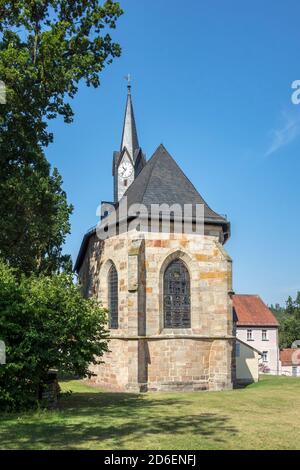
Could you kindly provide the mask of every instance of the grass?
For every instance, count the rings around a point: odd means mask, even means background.
[[[244,389],[220,392],[164,393],[133,394],[104,392],[76,381],[62,382],[63,391],[72,390],[73,394],[62,397],[59,410],[51,411],[38,411],[29,413],[0,415],[0,449],[138,449],[151,450],[171,449],[177,450],[190,449],[300,449],[300,379],[294,378],[265,376],[259,382]]]

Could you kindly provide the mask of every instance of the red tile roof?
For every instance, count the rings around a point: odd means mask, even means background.
[[[271,326],[276,327],[279,325],[277,320],[269,308],[265,304],[259,296],[255,295],[232,295],[234,312],[235,317],[237,326]]]
[[[280,359],[282,366],[300,365],[300,348],[290,348],[288,349],[284,349],[280,350]]]

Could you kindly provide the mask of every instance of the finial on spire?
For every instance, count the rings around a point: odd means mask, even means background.
[[[131,76],[132,75],[128,74],[124,77],[127,81],[127,85],[129,95],[130,94],[131,90]]]
[[[128,91],[126,105],[125,115],[123,129],[121,145],[121,152],[125,146],[129,154],[133,161],[134,159],[134,153],[139,147],[135,120],[132,102],[131,89],[131,81],[132,79],[130,73],[124,77],[127,81],[127,85]]]

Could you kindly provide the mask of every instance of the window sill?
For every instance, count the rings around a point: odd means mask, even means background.
[[[192,328],[163,328],[160,332],[161,334],[172,335],[179,335],[192,334]]]

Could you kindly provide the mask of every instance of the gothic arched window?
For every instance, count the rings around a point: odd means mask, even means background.
[[[191,326],[190,311],[190,278],[189,273],[183,261],[179,259],[174,259],[167,267],[164,273],[163,288],[164,314],[164,328],[188,328]]]
[[[109,270],[108,277],[108,298],[109,320],[109,327],[112,329],[118,329],[118,276],[116,268],[114,264],[112,264]]]

